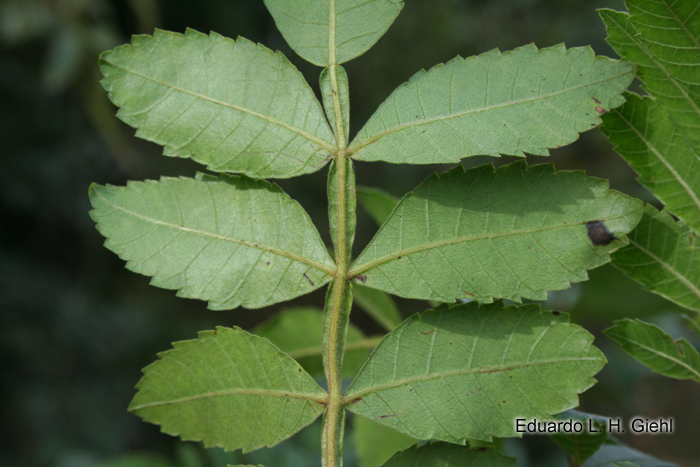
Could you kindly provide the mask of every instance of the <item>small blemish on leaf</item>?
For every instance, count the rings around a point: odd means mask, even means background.
[[[601,115],[606,113],[608,111],[599,106],[596,106],[595,109]]]
[[[552,311],[552,314],[556,316],[560,315],[562,313],[559,311]]]
[[[434,331],[435,330],[430,330],[432,331],[424,332],[420,331],[421,334],[425,335],[429,335],[433,333]]]
[[[356,278],[357,279],[364,284],[367,280],[367,277],[364,275],[357,275]]]
[[[592,221],[586,223],[589,238],[595,246],[605,246],[609,244],[613,241],[619,239],[612,234],[602,221]]]
[[[310,283],[312,287],[315,287],[314,283],[312,282],[308,276],[304,273],[303,274],[304,278],[306,278],[306,280]]]
[[[362,401],[362,398],[358,398],[354,400],[350,403],[356,404],[354,403],[358,403]]]
[[[269,266],[270,264],[269,260],[267,263],[266,261],[266,265]]]
[[[601,101],[594,97],[592,97],[592,98],[596,104],[601,104]]]

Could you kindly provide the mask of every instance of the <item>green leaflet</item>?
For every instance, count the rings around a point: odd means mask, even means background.
[[[626,319],[615,322],[614,326],[605,330],[604,334],[613,339],[627,352],[638,361],[657,373],[676,379],[691,379],[700,383],[700,355],[697,350],[692,347],[688,341],[682,338],[676,341],[669,335],[656,326],[639,320]]]
[[[377,188],[365,187],[359,186],[357,189],[357,197],[363,207],[376,223],[380,226],[384,223],[396,206],[399,200],[395,197]]]
[[[665,204],[666,208],[688,223],[693,228],[700,231],[700,145],[696,148],[690,145],[688,140],[681,132],[680,128],[670,119],[664,107],[650,97],[641,97],[632,93],[626,93],[627,102],[623,106],[608,113],[603,118],[605,124],[601,129],[615,146],[615,150],[625,158],[635,171],[640,174],[639,181],[648,188]]]
[[[440,175],[433,175],[411,193],[403,198],[390,217],[353,265],[349,274],[364,285],[404,297],[451,302],[459,298],[471,298],[488,303],[495,298],[545,300],[547,290],[561,290],[587,278],[586,270],[605,264],[610,260],[609,253],[628,243],[624,236],[638,223],[644,209],[641,202],[608,189],[608,181],[586,177],[583,172],[555,172],[552,165],[537,165],[529,168],[523,160],[494,170],[490,164],[465,171],[461,166]],[[618,240],[597,247],[590,240],[586,223],[601,220]]]
[[[516,436],[515,418],[545,420],[578,404],[578,394],[594,384],[593,376],[604,366],[605,358],[592,344],[593,337],[581,327],[569,324],[567,315],[542,311],[538,304],[518,307],[505,307],[502,302],[479,306],[476,302],[451,307],[445,306],[412,316],[385,338],[375,350],[347,391],[347,409],[417,439],[435,439],[465,445],[467,438],[490,441],[493,436],[504,437]]]
[[[322,358],[322,335],[324,316],[320,310],[313,308],[291,308],[283,311],[271,319],[255,328],[252,333],[270,340],[274,344],[281,350],[297,361],[308,373],[315,377],[323,377],[324,373]],[[347,350],[344,357],[343,374],[347,377],[352,377],[362,365],[368,353],[369,348],[365,347],[354,350]],[[347,334],[347,342],[346,347],[364,343],[364,334],[355,326],[350,324]]]
[[[247,308],[258,308],[311,292],[330,281],[334,265],[309,217],[298,203],[290,199],[278,186],[244,177],[223,175],[219,178],[200,174],[196,179],[163,177],[160,181],[130,182],[124,187],[93,185],[89,192],[94,209],[91,213],[99,231],[107,238],[105,245],[126,261],[130,270],[153,277],[151,284],[165,288],[178,290],[178,296],[208,300],[210,309],[231,309],[241,305]]]
[[[569,410],[554,417],[555,420],[568,421],[568,420],[577,421],[582,424],[584,428],[584,432],[580,433],[562,433],[550,436],[555,442],[567,452],[572,465],[576,466],[580,466],[589,458],[598,451],[601,446],[605,443],[608,437],[607,428],[607,419],[601,416],[589,414],[573,410]]]
[[[403,450],[416,443],[417,441],[385,426],[372,421],[363,417],[352,417],[353,433],[353,440],[359,461],[359,467],[378,467],[382,465],[394,454],[399,451]]]
[[[403,319],[393,299],[388,295],[378,290],[363,286],[359,284],[354,284],[354,299],[356,303],[381,325],[389,331],[392,331],[395,327],[401,323]]]
[[[356,207],[355,176],[353,164],[349,158],[345,158],[346,181],[345,186],[341,187],[337,185],[338,176],[337,178],[338,166],[337,159],[333,159],[330,165],[327,185],[329,205],[328,203],[328,209],[331,237],[335,247],[335,256],[337,261],[339,250],[338,252],[339,243],[338,206],[340,202],[341,196],[344,196],[345,214],[345,234],[346,250],[345,248],[347,264],[351,263],[350,262],[356,227]]]
[[[695,232],[680,222],[676,222],[666,210],[660,212],[652,206],[646,206],[643,218],[635,229],[628,235],[629,244],[612,255],[612,263],[630,277],[644,285],[645,289],[652,291],[684,307],[700,312],[700,239]]]
[[[319,66],[325,67],[332,63],[339,64],[346,62],[364,53],[382,36],[391,25],[403,6],[403,0],[265,0],[265,4],[272,15],[278,28],[291,47],[304,59]]]
[[[624,99],[620,95],[634,78],[634,68],[628,64],[603,57],[596,57],[590,48],[567,49],[562,45],[540,50],[532,44],[502,54],[495,50],[468,59],[457,58],[443,65],[438,65],[427,72],[421,71],[400,87],[384,102],[357,135],[349,150],[357,160],[420,164],[457,162],[462,158],[477,155],[548,155],[548,149],[571,143],[578,138],[578,134],[600,124],[600,114],[623,103]]]
[[[623,445],[606,444],[581,467],[681,467],[679,464],[663,461]]]
[[[346,72],[342,66],[336,65],[335,67],[337,78],[340,108],[335,109],[333,96],[333,92],[330,68],[324,68],[320,76],[320,87],[323,98],[323,106],[334,134],[336,133],[336,110],[339,112],[342,118],[343,130],[345,143],[347,144],[350,130],[350,121],[349,108],[350,110],[348,79]],[[336,141],[339,136],[336,134]]]
[[[265,446],[272,446],[289,437],[312,422],[323,412],[327,395],[298,364],[267,341],[237,328],[218,327],[216,331],[201,332],[198,339],[173,343],[173,350],[159,354],[159,360],[144,369],[144,376],[137,386],[139,390],[128,409],[150,422],[160,425],[163,432],[179,436],[182,440],[202,441],[206,447],[218,446],[227,450],[242,449],[246,452]]]
[[[601,10],[600,14],[606,25],[609,36],[607,40],[623,58],[639,66],[638,76],[644,83],[645,89],[665,106],[676,124],[680,126],[687,137],[696,145],[700,142],[698,131],[700,127],[700,81],[697,70],[700,65],[700,13],[697,8],[697,0],[677,0],[672,2],[655,0],[625,0],[630,14],[608,10]]]
[[[503,456],[489,449],[483,450],[471,450],[467,448],[444,443],[432,443],[421,446],[417,446],[398,453],[389,460],[383,467],[461,467],[465,466],[474,467],[517,467],[516,459]]]
[[[304,78],[283,55],[243,39],[234,41],[213,33],[209,36],[188,29],[185,35],[157,30],[153,36],[134,36],[132,43],[102,54],[100,64],[105,78],[102,82],[112,101],[121,108],[117,115],[124,121],[137,129],[137,136],[165,146],[164,154],[169,156],[190,157],[215,171],[243,173],[256,177],[271,177],[286,178],[318,170],[326,163],[335,147],[335,139],[329,128],[320,105]]]

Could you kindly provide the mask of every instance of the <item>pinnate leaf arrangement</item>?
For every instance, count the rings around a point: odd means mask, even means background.
[[[362,466],[516,466],[496,448],[495,438],[516,437],[515,418],[552,420],[578,405],[578,394],[595,384],[594,376],[606,362],[589,333],[562,314],[521,300],[544,300],[549,290],[561,290],[587,279],[587,271],[613,260],[634,277],[657,277],[638,255],[677,255],[675,282],[659,292],[698,312],[697,260],[682,253],[650,251],[649,235],[679,238],[678,251],[692,247],[699,219],[696,128],[700,127],[698,80],[668,78],[654,37],[647,44],[633,28],[654,33],[647,19],[634,19],[652,0],[628,1],[631,13],[603,12],[613,41],[629,63],[595,56],[590,48],[525,46],[509,52],[490,51],[475,57],[455,59],[415,75],[389,96],[351,141],[348,80],[342,64],[366,52],[386,32],[404,5],[400,0],[264,0],[278,27],[296,54],[319,67],[322,103],[286,56],[241,38],[234,40],[216,34],[156,32],[101,55],[102,82],[123,121],[137,129],[136,136],[162,145],[166,156],[191,158],[217,175],[129,182],[126,187],[91,186],[92,215],[107,244],[133,271],[152,277],[152,285],[177,291],[178,296],[205,300],[212,310],[265,307],[329,286],[324,309],[290,309],[250,332],[235,327],[204,331],[194,340],[177,342],[146,369],[129,410],[182,439],[244,452],[278,444],[322,416],[322,464],[340,467],[347,410]],[[476,155],[548,155],[548,150],[573,142],[580,133],[602,124],[621,152],[640,162],[640,174],[684,223],[609,188],[606,181],[522,161],[495,169],[490,164],[464,170],[459,160]],[[416,164],[457,163],[456,168],[431,176],[399,201],[378,190],[355,186],[354,164],[357,160]],[[320,170],[328,164],[328,202],[333,248],[331,254],[302,206],[265,178],[288,178]],[[583,442],[559,439],[579,466],[591,456],[625,463],[647,456],[599,437]],[[357,258],[351,258],[357,197],[381,228]],[[365,309],[389,333],[383,338],[366,337],[348,321],[353,302]],[[442,303],[403,321],[391,295]],[[697,353],[664,367],[647,352],[647,360],[677,377],[697,377]],[[638,69],[652,95],[657,88],[669,101],[623,94]],[[643,335],[626,325],[611,336],[636,341],[656,339],[651,332]],[[662,127],[658,132],[642,133],[633,123],[646,117]],[[380,451],[366,449],[366,444],[387,439]],[[700,21],[696,11],[686,25],[696,31]],[[686,60],[699,64],[698,49],[687,53]],[[355,377],[344,392],[342,379]]]

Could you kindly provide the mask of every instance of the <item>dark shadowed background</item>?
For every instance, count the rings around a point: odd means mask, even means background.
[[[134,131],[113,117],[116,111],[99,85],[98,53],[126,42],[135,33],[151,33],[155,27],[181,32],[187,27],[235,38],[239,35],[283,52],[300,69],[317,92],[319,68],[305,63],[288,48],[260,0],[0,0],[0,366],[0,465],[10,467],[136,467],[123,456],[150,453],[166,467],[221,467],[234,462],[264,463],[267,467],[320,466],[319,429],[315,424],[279,446],[244,456],[181,442],[126,412],[141,370],[173,341],[194,338],[199,330],[236,325],[248,329],[288,305],[322,305],[324,291],[263,310],[208,311],[203,302],[176,298],[174,292],[148,286],[149,279],[127,271],[122,260],[102,246],[103,241],[89,217],[88,186],[92,182],[122,185],[129,179],[157,178],[162,175],[192,175],[203,168],[192,161],[162,157],[160,147],[133,137]],[[543,48],[563,42],[569,47],[591,45],[598,54],[616,56],[604,40],[606,33],[594,9],[604,7],[623,9],[622,0],[406,0],[405,8],[387,34],[367,54],[346,64],[350,81],[352,135],[391,91],[414,73],[460,55],[469,56],[495,48],[507,50],[532,42]],[[571,312],[572,318],[596,335],[596,343],[611,361],[598,376],[600,383],[582,396],[581,410],[613,417],[675,417],[676,434],[663,436],[623,436],[624,442],[661,458],[696,467],[700,458],[700,385],[656,376],[624,354],[599,332],[620,317],[646,317],[677,337],[686,334],[677,307],[649,293],[608,265],[590,272],[591,280],[550,295],[549,308]],[[553,151],[552,158],[529,157],[529,163],[553,162],[559,169],[581,169],[593,176],[608,178],[615,189],[651,202],[651,195],[634,181],[635,176],[598,130],[592,130],[571,146]],[[380,187],[400,197],[433,172],[446,170],[448,166],[396,166],[380,163],[357,163],[357,184]],[[278,183],[308,210],[326,242],[330,242],[326,213],[326,170]],[[545,437],[529,437],[507,443],[508,452],[519,455],[521,466],[566,466],[562,452]],[[369,241],[377,227],[360,208],[355,254]],[[370,335],[381,329],[358,309],[351,318]],[[404,316],[427,308],[424,302],[399,300]],[[475,158],[464,161],[464,165],[502,164],[515,158]],[[357,465],[350,441],[346,439],[346,466]]]

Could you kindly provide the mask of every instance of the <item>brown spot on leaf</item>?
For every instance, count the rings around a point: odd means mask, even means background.
[[[429,335],[433,333],[434,331],[435,330],[430,330],[432,331],[424,332],[420,331],[421,334],[425,335]]]
[[[356,278],[358,280],[364,284],[367,280],[367,277],[364,275],[357,275]]]
[[[472,297],[475,297],[475,295],[464,290],[463,289],[463,293]]]
[[[592,98],[596,104],[601,104],[601,101],[594,97]]]
[[[606,113],[608,111],[599,106],[596,106],[595,109],[601,115]]]
[[[559,311],[552,311],[552,314],[556,316],[560,315],[562,313]]]
[[[588,234],[589,239],[592,241],[593,245],[600,246],[605,246],[609,244],[613,241],[618,239],[613,233],[612,234],[602,221],[592,221],[586,223]]]
[[[303,273],[304,278],[309,282],[312,287],[315,287],[315,285],[305,273]]]

